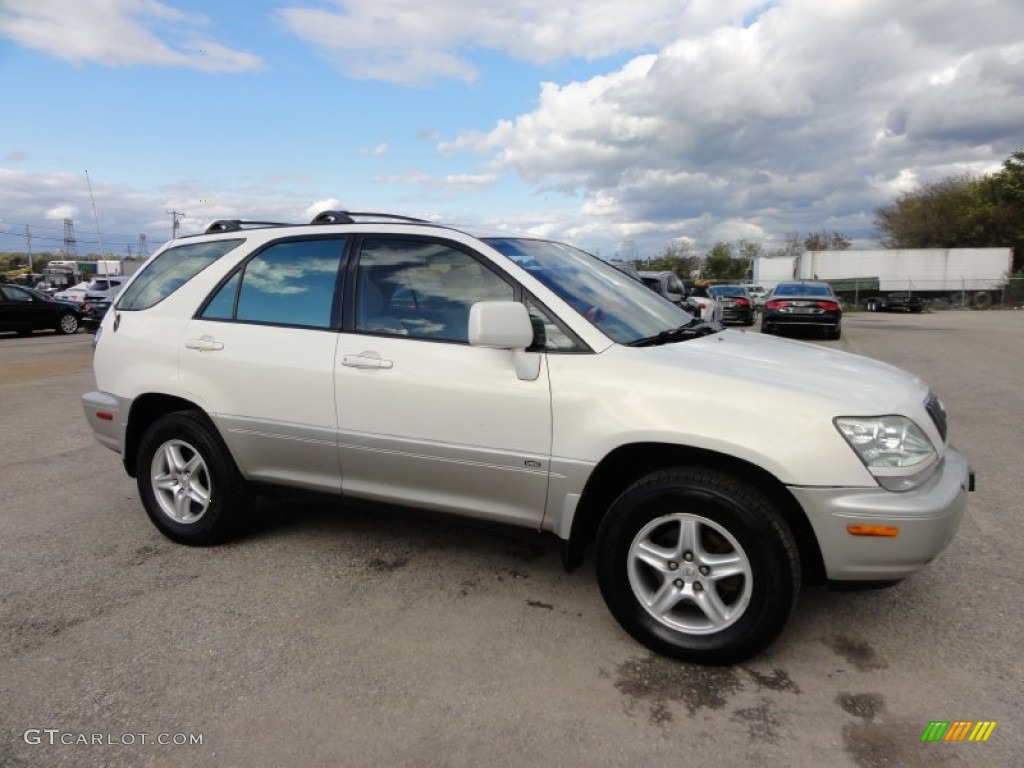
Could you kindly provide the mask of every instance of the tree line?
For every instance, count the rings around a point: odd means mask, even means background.
[[[688,243],[681,241],[671,241],[656,255],[638,266],[646,270],[663,271],[672,271],[684,279],[697,278],[748,282],[752,277],[754,259],[763,256],[794,256],[808,250],[848,250],[853,242],[839,232],[820,231],[805,234],[788,233],[782,247],[769,251],[756,241],[742,240],[735,244],[719,240],[704,254],[699,253]]]

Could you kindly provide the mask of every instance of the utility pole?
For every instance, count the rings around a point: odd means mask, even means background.
[[[166,211],[167,214],[172,215],[173,219],[172,230],[172,239],[177,239],[177,234],[179,227],[179,217],[183,217],[187,214],[173,210]]]
[[[34,272],[33,263],[32,245],[31,238],[30,225],[26,224],[25,227],[25,236],[27,241],[28,257],[28,263],[30,274]]]
[[[140,257],[144,259],[148,256],[148,250],[147,237],[144,233],[140,233],[138,243],[137,252]]]

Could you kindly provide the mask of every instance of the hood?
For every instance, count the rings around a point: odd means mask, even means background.
[[[740,396],[747,381],[778,390],[778,405],[795,398],[806,407],[817,403],[840,415],[879,415],[915,411],[920,408],[928,393],[928,387],[922,380],[894,366],[862,356],[797,341],[737,330],[725,331],[698,339],[631,350],[644,353],[649,362],[685,369],[688,380],[703,379],[706,386],[726,391],[735,389]]]

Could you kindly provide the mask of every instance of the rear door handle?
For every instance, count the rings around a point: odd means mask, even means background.
[[[210,338],[200,338],[187,340],[185,344],[186,348],[205,352],[222,350],[225,345]]]
[[[364,369],[390,369],[394,366],[392,361],[383,359],[377,353],[371,352],[365,352],[358,355],[344,355],[342,361],[343,366]]]

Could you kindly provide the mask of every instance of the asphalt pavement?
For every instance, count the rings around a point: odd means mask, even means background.
[[[481,526],[405,511],[260,499],[248,535],[224,547],[186,548],[167,541],[149,523],[117,455],[96,444],[82,416],[78,395],[92,387],[90,336],[0,337],[0,766],[245,766],[765,766],[853,768],[1024,765],[1023,461],[1024,312],[947,312],[922,315],[848,315],[841,342],[818,342],[893,362],[926,378],[950,410],[951,440],[967,454],[978,474],[978,487],[956,541],[924,571],[890,589],[847,594],[806,587],[787,630],[766,653],[738,667],[703,668],[656,657],[625,635],[603,606],[590,561],[572,575],[562,571],[556,541],[526,531]],[[995,721],[988,742],[921,742],[931,721]]]

